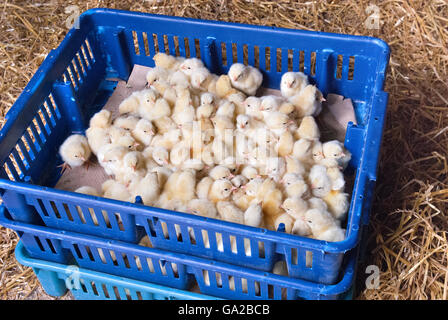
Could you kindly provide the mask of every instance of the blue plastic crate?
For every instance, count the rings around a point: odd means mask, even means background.
[[[357,246],[363,226],[368,223],[370,205],[375,182],[388,94],[382,90],[390,50],[386,43],[376,38],[343,35],[180,18],[104,9],[92,9],[80,16],[80,29],[71,29],[59,47],[51,51],[14,105],[6,116],[7,120],[0,134],[0,188],[3,202],[15,220],[136,243],[141,230],[145,230],[154,245],[160,248],[266,271],[270,270],[277,260],[286,260],[290,276],[326,284],[334,283],[338,279],[344,254]],[[260,68],[264,75],[263,86],[278,89],[282,73],[289,70],[304,71],[323,93],[336,93],[353,99],[358,125],[349,124],[344,145],[353,153],[348,169],[356,173],[347,224],[346,240],[336,243],[332,243],[155,208],[52,189],[60,176],[58,165],[62,162],[57,153],[58,148],[66,137],[75,132],[83,132],[90,117],[104,105],[116,85],[115,77],[126,80],[135,64],[154,66],[153,56],[157,50],[175,55],[200,57],[211,71],[218,74],[226,72],[233,62],[233,51],[238,62],[247,62]],[[312,254],[313,269],[306,266],[306,253]],[[230,237],[236,238],[237,253],[230,249]],[[220,251],[215,241],[218,236],[222,238],[224,249]],[[203,231],[208,233],[209,245],[203,241],[201,235]],[[110,226],[104,222],[102,213],[109,215]],[[82,210],[86,221],[81,220],[76,206]],[[25,247],[36,239],[22,239]],[[169,235],[164,235],[162,224],[166,224]],[[195,233],[196,242],[190,240],[190,231]],[[251,255],[246,255],[245,246],[251,247]],[[90,211],[95,213],[98,223],[94,223]],[[123,229],[117,223],[118,215],[123,222]],[[293,60],[287,59],[291,52]]]
[[[159,285],[107,274],[86,269],[71,265],[66,265],[34,258],[29,255],[20,240],[15,249],[16,259],[22,264],[26,266],[32,267],[35,273],[46,293],[52,296],[58,297],[64,295],[69,289],[76,300],[206,300],[215,300],[219,298]]]
[[[342,298],[346,296],[353,284],[358,250],[352,251],[346,258],[343,277],[339,283],[331,285],[325,285],[236,266],[221,262],[210,261],[202,258],[150,248],[141,247],[134,244],[63,231],[43,226],[36,226],[20,222],[14,222],[7,218],[4,207],[0,207],[0,222],[20,235],[26,234],[53,243],[59,243],[61,247],[71,251],[75,260],[64,273],[70,275],[79,268],[83,270],[93,270],[117,276],[126,277],[130,284],[134,284],[134,280],[143,280],[184,290],[191,288],[195,280],[201,293],[206,295],[230,299],[247,299],[262,300],[285,299],[291,300],[302,299],[325,300]],[[39,247],[27,247],[26,251],[33,258],[36,251],[46,252],[49,257],[53,254],[52,250]],[[61,292],[62,283],[58,285],[52,284],[48,286],[52,292]],[[48,277],[54,281],[54,275],[45,275],[40,278]],[[48,262],[51,266],[56,264]]]

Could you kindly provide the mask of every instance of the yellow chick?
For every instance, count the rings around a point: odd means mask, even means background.
[[[339,167],[345,170],[351,158],[351,153],[345,149],[342,143],[337,140],[332,140],[322,144],[322,149],[324,158],[321,163],[327,167]]]
[[[150,86],[154,85],[157,82],[163,82],[168,83],[168,80],[170,73],[167,69],[164,68],[159,66],[155,66],[155,67],[149,69],[146,75],[147,84]]]
[[[281,206],[281,208],[295,220],[299,219],[303,219],[305,215],[305,213],[308,209],[308,202],[300,198],[294,197],[293,198],[289,198],[285,199]]]
[[[62,144],[59,149],[59,153],[64,163],[62,166],[63,171],[68,168],[74,167],[78,167],[84,165],[88,160],[91,154],[91,150],[87,139],[84,135],[74,134],[68,137]]]
[[[120,114],[131,114],[138,115],[139,113],[138,111],[140,103],[138,96],[138,92],[133,92],[132,94],[122,101],[119,105],[118,110]]]
[[[282,179],[282,183],[283,183],[285,187],[285,191],[288,197],[295,198],[301,198],[308,190],[308,186],[301,175],[293,173],[286,173]]]
[[[345,183],[344,176],[340,169],[337,167],[329,167],[331,168],[327,168],[327,174],[331,181],[331,189],[336,191],[340,191],[344,189]]]
[[[280,207],[282,204],[283,200],[283,196],[282,192],[278,189],[274,189],[265,193],[262,199],[263,201],[262,206],[264,214],[270,216],[275,216],[281,213],[282,211]],[[260,199],[260,197],[257,198]]]
[[[169,116],[171,115],[171,108],[168,102],[163,98],[159,98],[152,104],[144,104],[140,105],[139,109],[139,113],[141,117],[151,121],[162,117]]]
[[[121,161],[125,155],[129,152],[129,149],[125,147],[113,144],[109,144],[100,148],[97,155],[98,161],[104,169],[107,174],[112,175],[119,171],[121,167]]]
[[[151,169],[147,169],[151,172],[153,172],[157,174],[158,179],[158,183],[161,190],[164,188],[166,182],[173,172],[168,168],[161,166],[156,166]]]
[[[287,130],[286,130],[280,135],[276,148],[279,156],[282,157],[286,157],[286,156],[291,154],[293,150],[294,144],[294,138],[291,132]]]
[[[249,95],[255,95],[257,89],[261,86],[263,79],[261,72],[257,69],[251,66],[246,66],[240,63],[234,63],[230,68],[228,73],[232,86],[233,87]]]
[[[333,217],[329,212],[316,209],[309,209],[305,214],[305,220],[308,224],[312,232],[312,236],[316,239],[321,240],[332,242],[336,242],[344,240],[345,236],[345,230],[340,228],[335,221]]]
[[[104,129],[108,128],[111,124],[112,120],[111,119],[111,112],[108,110],[106,110],[105,109],[100,111],[93,115],[89,122],[89,127],[92,128],[100,128]]]
[[[258,172],[258,170],[254,167],[247,165],[245,165],[242,170],[241,173],[241,174],[249,180],[252,180],[256,178],[260,178],[261,177]]]
[[[323,199],[327,205],[328,207],[328,211],[332,214],[334,218],[341,220],[345,218],[349,208],[349,194],[338,191],[330,191]]]
[[[248,209],[250,205],[255,198],[250,196],[245,193],[244,188],[240,187],[233,192],[231,199],[235,205],[239,208],[244,211]]]
[[[300,72],[285,72],[282,76],[280,83],[280,89],[283,97],[288,98],[292,97],[296,95],[302,91],[308,84],[308,77],[304,73]]]
[[[237,189],[232,185],[230,181],[226,179],[220,179],[214,181],[210,189],[208,197],[211,201],[215,202],[222,201],[229,199],[232,193],[232,192]]]
[[[154,147],[152,150],[152,156],[154,161],[161,166],[168,166],[169,164],[169,154],[167,149],[162,147]]]
[[[313,196],[322,198],[326,196],[331,190],[331,181],[327,174],[325,166],[319,165],[315,165],[310,169],[309,176],[309,180],[311,184],[311,189]]]
[[[260,201],[254,201],[244,212],[244,224],[249,226],[256,227],[261,227],[263,223],[263,213],[262,206]]]
[[[170,154],[170,161],[174,166],[179,167],[190,157],[190,146],[188,142],[182,141],[183,142],[177,144],[171,149]]]
[[[232,94],[236,93],[240,92],[239,91],[233,88],[230,79],[228,75],[221,75],[217,80],[215,87],[215,91],[216,95],[220,98],[224,98]]]
[[[164,116],[153,120],[153,122],[159,134],[163,134],[169,132],[169,131],[177,129],[177,126],[175,122],[168,116]]]
[[[293,157],[305,163],[313,163],[312,158],[312,151],[313,143],[311,140],[305,139],[300,139],[296,141],[295,142],[293,148],[293,154],[292,152]]]
[[[246,110],[246,108],[244,104],[246,97],[242,92],[236,92],[238,93],[233,93],[226,96],[226,99],[230,102],[232,102],[235,106],[235,111],[236,115],[245,114]]]
[[[148,146],[150,145],[153,137],[154,137],[155,133],[154,127],[150,121],[146,119],[140,119],[137,123],[136,127],[132,130],[132,135],[135,140],[141,144]]]
[[[83,186],[78,188],[77,188],[74,192],[80,193],[88,195],[96,196],[100,196],[100,194],[96,189],[96,188],[89,186]]]
[[[163,192],[168,200],[176,199],[181,201],[184,203],[191,200],[191,199],[195,198],[196,182],[196,178],[194,170],[187,170],[183,171],[177,171],[170,175],[170,176],[165,184]]]
[[[92,152],[96,155],[98,154],[99,149],[103,146],[112,142],[108,129],[106,129],[98,127],[91,127],[86,130],[86,136],[90,147]]]
[[[194,71],[200,68],[205,68],[205,67],[203,63],[200,59],[196,58],[187,58],[189,59],[185,59],[180,65],[179,70],[186,74],[187,76],[191,77]]]
[[[302,120],[299,127],[296,132],[298,140],[299,139],[303,139],[312,140],[310,141],[318,140],[320,137],[320,132],[318,127],[313,116],[305,116]]]
[[[103,197],[117,200],[122,201],[133,201],[132,196],[125,185],[112,179],[109,179],[102,184]]]
[[[216,115],[226,117],[230,119],[234,119],[235,113],[235,104],[227,100],[221,100],[220,104],[216,112]]]
[[[210,201],[206,199],[193,199],[188,202],[187,208],[187,212],[193,214],[209,218],[214,218],[214,219],[218,218],[218,212],[214,204]]]
[[[244,212],[237,207],[235,205],[228,201],[217,201],[216,206],[217,210],[223,220],[240,224],[244,224]]]
[[[172,87],[176,87],[189,88],[190,86],[190,80],[188,76],[184,73],[181,71],[177,71],[172,74],[171,74],[169,79],[169,83]]]
[[[148,172],[143,178],[137,177],[134,178],[129,185],[129,189],[134,199],[137,195],[141,197],[144,204],[150,206],[154,204],[158,198],[160,193],[160,189],[158,177],[157,173],[153,172]]]
[[[289,100],[296,108],[297,113],[299,117],[312,116],[317,116],[321,112],[322,106],[322,101],[326,101],[323,97],[321,92],[319,91],[315,85],[308,85],[297,94],[291,97]]]
[[[286,173],[294,173],[302,175],[305,174],[306,171],[304,166],[300,160],[291,155],[287,155],[285,158],[286,166]]]
[[[250,116],[258,120],[263,121],[264,119],[263,114],[261,110],[261,99],[257,97],[251,96],[247,98],[246,99],[243,104],[245,108],[245,113]]]
[[[136,126],[140,119],[141,118],[131,115],[124,115],[115,119],[113,123],[113,126],[120,129],[130,132],[135,129]]]
[[[211,82],[214,78],[214,75],[211,74],[207,68],[203,67],[195,69],[192,73],[190,81],[193,88],[204,90],[207,90]]]
[[[208,195],[212,185],[214,181],[211,177],[207,176],[200,180],[196,186],[196,194],[199,199],[208,199]]]
[[[213,180],[229,180],[233,178],[235,177],[233,176],[235,175],[231,174],[230,169],[224,166],[219,165],[217,166],[216,166],[210,170],[209,175]]]
[[[275,226],[275,230],[278,230],[280,226],[280,224],[283,224],[285,229],[286,234],[287,233],[291,233],[294,223],[295,220],[288,214],[284,213],[276,217],[274,224]]]
[[[308,224],[305,220],[305,218],[301,219],[296,219],[292,228],[291,233],[296,235],[301,236],[308,237],[312,235],[312,233],[311,229]]]
[[[175,70],[179,67],[183,60],[167,54],[160,52],[156,53],[153,58],[154,61],[156,66],[163,67],[163,68],[171,70]]]

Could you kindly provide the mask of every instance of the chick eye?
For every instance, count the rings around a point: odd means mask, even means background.
[[[335,157],[339,155],[335,154],[334,154]]]
[[[228,188],[225,188],[227,189],[225,189],[223,190],[228,191]]]
[[[73,155],[77,158],[78,158],[78,155]]]

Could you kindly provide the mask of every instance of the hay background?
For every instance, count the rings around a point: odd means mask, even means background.
[[[386,87],[390,97],[377,188],[372,214],[366,264],[359,266],[357,299],[448,299],[448,244],[447,240],[448,220],[447,204],[448,198],[447,156],[448,136],[448,3],[442,0],[424,1],[360,1],[356,4],[346,1],[299,2],[281,1],[244,1],[240,0],[204,1],[132,1],[51,1],[45,3],[34,1],[5,1],[0,6],[0,120],[3,125],[5,115],[50,50],[58,46],[67,31],[65,23],[68,16],[63,9],[70,5],[78,5],[81,11],[95,7],[105,7],[190,17],[294,28],[376,36],[388,41],[392,52]],[[0,299],[51,299],[42,290],[32,271],[16,263],[13,253],[17,238],[14,232],[0,227]],[[380,30],[369,30],[363,26],[368,14],[364,11],[371,2],[379,5],[382,24]],[[381,271],[379,290],[366,290],[363,285],[365,280],[365,265],[377,264]]]

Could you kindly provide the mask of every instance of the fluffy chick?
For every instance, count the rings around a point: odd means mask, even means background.
[[[261,227],[263,222],[263,212],[261,202],[257,201],[254,201],[244,212],[244,224],[249,226],[256,227]]]
[[[288,198],[282,203],[281,208],[285,210],[285,212],[295,219],[295,220],[299,219],[303,219],[305,213],[308,209],[308,203],[304,200],[300,198],[294,197],[292,198]]]
[[[299,139],[305,139],[313,141],[318,140],[320,137],[320,132],[316,122],[313,116],[305,116],[302,120],[299,127],[296,131],[297,137]]]
[[[330,213],[326,211],[322,211],[318,209],[309,209],[305,214],[305,220],[308,224],[312,232],[312,234],[315,239],[333,242],[342,241],[345,237],[345,230],[340,228],[335,221],[333,217]]]
[[[119,182],[112,179],[109,179],[102,184],[103,197],[122,201],[133,201],[132,196],[125,185]]]
[[[153,205],[158,198],[160,193],[160,189],[158,177],[157,173],[153,172],[148,172],[143,178],[137,177],[133,179],[129,185],[129,189],[134,199],[137,195],[141,197],[144,204],[147,205]]]
[[[343,220],[345,218],[349,208],[349,194],[338,191],[330,191],[323,199],[328,206],[328,210],[333,216],[333,217],[339,220]]]
[[[111,116],[111,112],[108,110],[104,109],[100,111],[93,115],[89,122],[89,127],[92,128],[101,128],[105,129],[109,127],[110,126],[112,121]]]
[[[59,149],[59,153],[64,163],[62,166],[64,172],[64,169],[72,167],[78,167],[84,165],[88,160],[91,154],[91,150],[87,139],[85,136],[77,134],[73,134],[66,139],[62,144]]]
[[[297,113],[298,117],[311,116],[317,116],[321,112],[322,106],[322,101],[326,101],[323,97],[321,92],[319,91],[315,85],[308,85],[297,94],[290,98],[289,101],[295,106]]]
[[[156,66],[162,67],[166,69],[172,70],[176,70],[179,66],[181,64],[182,60],[170,55],[160,52],[156,53],[153,58]]]
[[[256,91],[260,87],[263,80],[263,77],[260,71],[256,68],[239,63],[234,63],[230,68],[228,73],[232,86],[237,89],[249,95],[255,95]]]
[[[332,140],[322,144],[322,149],[324,158],[321,163],[328,167],[339,167],[345,170],[351,158],[351,153],[347,150],[346,150],[341,142],[337,140]]]
[[[311,184],[311,188],[312,194],[316,197],[324,198],[331,190],[331,181],[326,172],[326,168],[321,165],[315,165],[310,169],[309,176],[309,180]]]
[[[285,213],[278,216],[275,220],[274,224],[275,226],[275,230],[278,230],[281,223],[282,225],[283,223],[285,230],[286,233],[291,233],[294,223],[294,219],[288,214]]]
[[[211,201],[215,202],[227,200],[231,195],[231,194],[236,188],[232,185],[230,181],[226,179],[220,179],[214,181],[209,191],[208,197]]]
[[[285,187],[285,191],[288,197],[295,198],[301,198],[308,190],[308,186],[301,175],[294,173],[286,173],[282,179],[282,183],[283,183]]]
[[[232,203],[228,201],[217,201],[216,206],[217,210],[223,220],[230,222],[232,222],[242,224],[244,223],[244,212],[237,207]]]
[[[217,218],[218,216],[218,212],[215,205],[210,201],[206,199],[193,199],[188,202],[187,208],[187,212],[193,214],[198,215],[209,218]]]
[[[308,77],[304,73],[300,72],[287,72],[282,75],[280,85],[280,89],[282,94],[285,98],[289,98],[301,92],[308,84]]]

